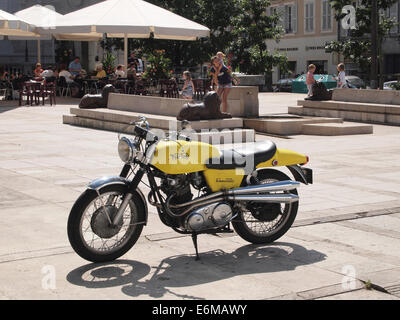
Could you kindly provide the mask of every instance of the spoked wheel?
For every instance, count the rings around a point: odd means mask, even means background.
[[[115,226],[110,223],[116,215],[123,199],[126,189],[123,185],[116,184],[108,186],[100,190],[99,194],[93,190],[88,190],[82,194],[73,207],[70,214],[68,222],[68,237],[72,247],[82,258],[94,262],[102,262],[115,260],[127,252],[137,241],[142,231],[145,219],[145,208],[140,198],[135,194],[123,214],[122,220]]]
[[[256,244],[263,244],[273,242],[284,235],[292,225],[296,217],[298,208],[298,201],[290,204],[279,204],[248,203],[244,206],[236,219],[231,222],[237,234],[247,241]],[[259,171],[258,178],[261,184],[265,184],[280,181],[291,180],[287,175],[279,171],[270,169]],[[297,194],[297,190],[292,190],[290,193],[298,195]],[[286,192],[277,192],[277,194],[289,193],[288,191]]]

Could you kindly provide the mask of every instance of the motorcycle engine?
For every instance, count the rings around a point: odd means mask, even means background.
[[[209,229],[212,229],[225,226],[227,224],[231,221],[233,216],[233,212],[231,206],[226,203],[215,203],[198,209],[191,213],[186,220],[185,226],[187,230],[196,232]]]
[[[191,193],[190,182],[186,175],[169,175],[162,180],[161,189],[168,197],[174,193],[175,195],[171,201],[171,204],[180,204],[191,201],[194,195]]]

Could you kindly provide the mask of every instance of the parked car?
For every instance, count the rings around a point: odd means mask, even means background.
[[[334,75],[314,74],[314,78],[316,81],[324,83],[325,87],[329,90],[337,87],[337,83],[336,76]],[[306,74],[302,74],[295,79],[292,84],[292,92],[295,93],[307,93],[308,91],[306,83]]]
[[[364,88],[366,87],[365,83],[362,79],[357,76],[346,76],[346,80],[349,87],[350,88],[355,88],[359,89]]]
[[[275,88],[274,89],[275,92],[292,92],[292,87],[293,81],[296,79],[292,79],[288,78],[289,79],[280,79],[277,83]]]
[[[387,81],[389,82],[385,82],[383,86],[383,90],[394,90],[396,89],[392,86],[395,85],[399,82],[397,81]]]

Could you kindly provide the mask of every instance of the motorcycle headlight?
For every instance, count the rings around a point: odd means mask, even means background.
[[[137,154],[138,150],[134,142],[129,139],[125,137],[124,137],[120,139],[118,146],[118,152],[121,160],[125,163],[132,163]]]

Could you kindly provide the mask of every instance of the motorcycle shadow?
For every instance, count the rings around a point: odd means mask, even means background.
[[[169,257],[161,261],[157,267],[151,267],[146,264],[129,260],[119,260],[109,263],[85,265],[72,271],[67,275],[67,280],[73,284],[90,288],[101,288],[122,286],[122,292],[128,296],[135,297],[143,295],[153,298],[162,298],[168,293],[178,298],[191,299],[204,299],[204,298],[175,293],[170,288],[181,288],[205,284],[228,279],[241,275],[260,274],[268,274],[277,272],[294,270],[298,267],[312,264],[325,260],[326,254],[313,250],[309,250],[300,245],[284,242],[277,242],[269,245],[246,245],[230,253],[219,250],[200,253],[201,261],[195,261],[193,256],[185,255],[180,255]],[[149,279],[139,280],[150,274],[153,268],[154,271]]]

